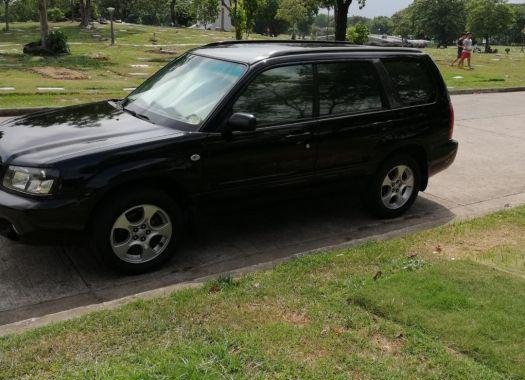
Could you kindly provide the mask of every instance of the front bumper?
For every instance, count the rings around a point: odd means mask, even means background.
[[[450,166],[454,161],[457,154],[458,148],[458,142],[454,140],[449,140],[448,142],[434,149],[432,153],[433,153],[428,165],[428,173],[429,177],[434,175],[444,170]]]
[[[55,232],[81,230],[85,228],[88,216],[88,210],[82,203],[77,200],[42,198],[34,198],[19,195],[0,190],[0,234],[11,239],[24,239]]]

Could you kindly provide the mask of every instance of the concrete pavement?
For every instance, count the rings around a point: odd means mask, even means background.
[[[227,216],[217,214],[208,216],[198,224],[198,239],[189,240],[170,264],[157,272],[139,276],[120,276],[106,270],[95,261],[87,248],[74,246],[58,247],[28,247],[0,239],[0,325],[84,305],[102,302],[176,283],[194,280],[215,274],[290,256],[302,252],[348,243],[361,239],[384,234],[395,235],[445,223],[455,218],[469,217],[525,202],[525,92],[515,93],[453,96],[456,113],[455,137],[460,141],[460,150],[456,161],[450,169],[432,178],[428,189],[404,218],[382,221],[371,218],[361,208],[357,199],[339,196],[319,200],[305,199],[273,205],[262,210],[255,207],[241,210]]]

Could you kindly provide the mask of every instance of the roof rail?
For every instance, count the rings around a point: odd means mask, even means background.
[[[271,43],[280,44],[284,43],[307,44],[328,44],[336,46],[360,46],[349,42],[341,41],[329,41],[307,40],[294,40],[264,39],[259,40],[231,40],[217,41],[201,46],[204,47],[219,46],[223,45],[246,44],[267,44]]]

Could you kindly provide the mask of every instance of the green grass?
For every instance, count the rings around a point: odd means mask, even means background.
[[[0,32],[0,87],[15,87],[14,91],[0,91],[0,108],[68,105],[110,98],[122,98],[130,91],[126,89],[136,87],[147,77],[178,55],[191,48],[214,41],[233,39],[234,35],[230,32],[207,31],[178,28],[167,28],[136,25],[116,24],[117,46],[112,47],[107,40],[102,40],[92,35],[97,34],[106,39],[109,37],[109,25],[97,25],[94,31],[81,30],[75,22],[51,23],[51,28],[60,30],[68,35],[72,55],[56,58],[43,58],[26,56],[21,53],[24,44],[38,39],[38,23],[12,23],[11,33]],[[475,54],[473,58],[474,71],[468,71],[449,67],[448,63],[454,58],[455,47],[444,50],[426,49],[437,61],[449,87],[457,89],[506,87],[525,86],[525,54],[520,52],[518,47],[513,47],[510,56],[506,55],[503,47],[498,47],[502,55]],[[33,71],[34,67],[50,67],[64,67],[88,73],[90,79],[78,80],[63,80],[44,77],[40,74]],[[38,93],[36,87],[63,87],[64,91],[53,93]],[[177,54],[159,54],[161,46],[164,50],[174,50]],[[131,64],[147,64],[149,68],[132,68]],[[145,76],[136,77],[131,73],[142,72]],[[155,32],[156,46],[151,42]],[[262,38],[253,34],[252,38]],[[464,78],[453,79],[459,76]]]
[[[50,25],[52,28],[62,30],[68,37],[72,55],[55,58],[43,58],[26,56],[21,52],[24,44],[38,39],[38,23],[13,23],[10,34],[0,32],[0,87],[15,87],[16,91],[0,91],[0,108],[66,105],[110,98],[122,98],[129,92],[129,88],[136,87],[145,79],[178,55],[192,48],[211,42],[230,39],[234,37],[233,33],[175,28],[164,28],[122,24],[116,24],[117,46],[111,46],[109,41],[101,41],[98,37],[94,38],[92,34],[98,34],[105,38],[109,37],[109,25],[97,25],[97,30],[89,31],[80,29],[76,23],[63,22]],[[84,72],[89,75],[89,79],[79,80],[59,80],[45,77],[33,71],[33,67],[63,67]],[[41,94],[36,91],[36,87],[63,87],[65,91]],[[177,54],[162,54],[158,51],[163,50],[175,51]],[[132,68],[132,64],[148,65],[148,68]],[[132,73],[144,73],[144,76],[133,76]],[[153,43],[154,34],[157,41]]]
[[[472,65],[474,70],[470,71],[456,67],[450,67],[450,63],[455,59],[456,48],[452,47],[447,49],[425,49],[425,51],[431,55],[438,65],[449,88],[454,89],[479,89],[494,88],[525,87],[525,53],[522,53],[520,47],[510,47],[511,51],[507,56],[504,46],[495,46],[499,52],[498,54],[473,54],[472,59]]]
[[[94,313],[75,320],[0,339],[0,379],[209,379],[222,378],[245,379],[344,379],[348,378],[365,379],[525,379],[525,326],[523,315],[525,308],[525,206],[467,222],[458,223],[401,238],[308,256],[281,265],[273,270],[247,275],[238,280],[228,278],[208,283],[202,288],[177,292],[168,297],[132,303],[117,310]]]

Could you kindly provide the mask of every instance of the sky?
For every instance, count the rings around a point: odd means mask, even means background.
[[[354,1],[350,8],[349,15],[358,15],[367,17],[384,16],[392,16],[396,12],[406,7],[414,1],[412,0],[367,0],[366,5],[362,10],[359,10],[358,4],[357,0]],[[509,3],[525,3],[525,0],[510,0]]]

